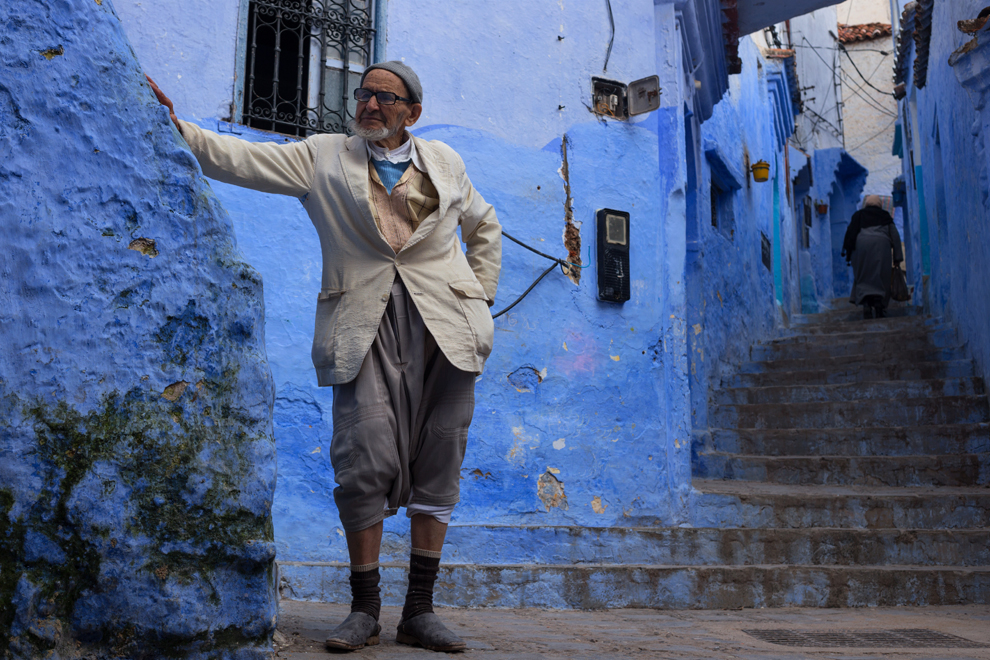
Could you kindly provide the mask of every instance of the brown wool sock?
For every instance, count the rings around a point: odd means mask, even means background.
[[[411,552],[408,587],[401,619],[406,621],[421,614],[433,612],[433,597],[434,585],[439,572],[440,552],[431,551],[413,548]]]
[[[351,612],[360,612],[368,614],[378,620],[381,608],[379,563],[365,565],[351,565],[350,583],[352,595]]]

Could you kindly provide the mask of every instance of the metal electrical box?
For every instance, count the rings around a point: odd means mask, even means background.
[[[630,215],[626,212],[609,209],[597,210],[597,260],[598,282],[598,300],[621,303],[630,299],[630,280],[629,231]]]
[[[633,82],[628,85],[621,82],[597,77],[592,77],[592,110],[595,114],[616,119],[623,119],[653,111],[659,108],[662,90],[659,86],[659,77],[654,75]]]

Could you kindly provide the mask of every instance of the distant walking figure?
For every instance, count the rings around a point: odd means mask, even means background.
[[[881,198],[876,195],[870,195],[865,198],[862,209],[854,213],[844,238],[842,254],[853,267],[854,281],[850,299],[851,304],[864,305],[864,319],[881,318],[886,316],[885,309],[891,297],[891,280],[893,264],[903,261],[901,239],[890,214],[882,208]]]

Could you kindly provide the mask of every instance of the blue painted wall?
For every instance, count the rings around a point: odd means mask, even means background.
[[[985,271],[986,256],[990,250],[990,229],[985,221],[990,216],[987,145],[990,116],[986,109],[987,90],[990,83],[990,50],[985,29],[964,57],[949,58],[973,39],[955,28],[958,20],[975,18],[985,4],[972,0],[960,0],[954,3],[935,3],[926,86],[918,90],[913,80],[908,82],[908,96],[899,104],[906,137],[903,162],[907,191],[908,212],[905,219],[914,245],[910,267],[919,284],[918,294],[932,314],[946,317],[955,323],[987,378],[990,374],[990,337],[985,320],[990,317],[990,286]],[[914,172],[909,156],[913,150]]]
[[[689,338],[693,427],[697,433],[707,429],[707,406],[710,387],[719,383],[721,376],[746,358],[753,342],[771,333],[780,318],[777,308],[773,273],[763,265],[761,232],[773,240],[781,218],[774,218],[774,176],[783,161],[773,133],[773,102],[766,87],[767,64],[749,38],[740,43],[740,57],[744,60],[742,73],[731,78],[729,92],[715,107],[711,119],[701,126],[702,143],[706,151],[715,149],[727,163],[741,187],[732,194],[733,227],[713,227],[711,198],[712,174],[711,159],[702,155],[702,175],[699,190],[699,210],[696,267],[688,276],[696,281],[691,285]],[[769,182],[756,183],[744,167],[747,156],[752,163],[762,159],[772,164]],[[744,132],[739,130],[740,125],[749,128]]]
[[[276,609],[274,549],[270,511],[275,483],[275,449],[271,427],[272,385],[265,354],[261,280],[234,245],[232,224],[150,90],[109,2],[57,1],[0,4],[0,244],[0,344],[0,562],[0,655],[13,658],[156,657],[171,654],[192,658],[261,658],[270,656]]]
[[[474,185],[496,209],[507,231],[553,255],[567,256],[564,234],[569,218],[581,236],[580,258],[587,266],[577,283],[557,271],[544,280],[524,302],[496,322],[496,348],[478,382],[477,405],[462,474],[462,502],[455,512],[446,556],[454,561],[485,563],[520,540],[516,531],[491,525],[582,526],[678,525],[690,520],[692,429],[705,423],[708,390],[730,366],[744,359],[751,343],[768,335],[798,303],[797,246],[783,154],[766,77],[781,74],[778,64],[765,62],[748,38],[741,46],[746,65],[697,138],[714,144],[737,171],[742,187],[733,197],[734,234],[712,230],[707,214],[710,167],[704,156],[694,206],[699,212],[696,235],[689,231],[684,106],[692,106],[693,81],[686,82],[674,5],[642,2],[613,5],[616,37],[606,72],[602,70],[610,35],[605,3],[450,3],[437,0],[390,0],[385,57],[403,59],[418,71],[425,89],[424,115],[413,131],[422,138],[442,140],[461,152]],[[285,594],[299,598],[340,598],[339,585],[325,585],[319,562],[346,561],[344,540],[332,499],[330,390],[317,388],[308,356],[321,263],[316,236],[298,200],[268,196],[212,182],[211,186],[232,217],[245,258],[265,276],[267,349],[276,390],[273,425],[280,459],[273,520]],[[632,299],[621,306],[595,300],[594,211],[607,207],[631,212]],[[628,121],[601,120],[588,111],[592,75],[629,81],[656,73],[664,89],[660,110]],[[503,308],[547,266],[542,259],[506,241],[503,276],[494,309]],[[779,177],[780,210],[774,218],[772,184],[752,184],[743,167],[747,152],[752,161],[765,158]],[[778,237],[782,307],[775,303],[773,277],[760,260],[760,232]],[[387,520],[383,559],[403,561],[408,551],[405,517]],[[234,130],[249,140],[285,139],[204,118],[180,105],[177,113],[213,130]],[[134,42],[140,57],[155,68],[167,47]],[[166,9],[147,8],[129,20],[175,22]],[[173,82],[187,99],[198,86],[194,69]],[[689,239],[704,261],[689,260]],[[442,27],[425,17],[444,15]]]

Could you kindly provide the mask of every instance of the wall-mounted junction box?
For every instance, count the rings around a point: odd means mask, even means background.
[[[622,82],[596,77],[592,77],[592,111],[599,115],[620,119],[645,113],[659,108],[661,90],[658,76],[654,75],[632,82],[628,86]]]

